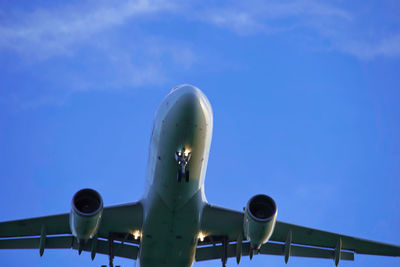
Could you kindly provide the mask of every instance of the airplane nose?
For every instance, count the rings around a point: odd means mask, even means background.
[[[175,87],[171,90],[170,95],[170,99],[174,99],[174,111],[183,114],[197,114],[201,113],[210,120],[212,120],[212,111],[211,106],[207,98],[201,90],[191,85],[183,85]]]
[[[171,89],[170,94],[180,94],[178,95],[187,94],[194,94],[199,93],[203,94],[200,89],[199,89],[194,86],[188,84],[184,84],[175,87]]]

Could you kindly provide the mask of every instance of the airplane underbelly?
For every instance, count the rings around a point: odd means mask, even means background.
[[[188,266],[192,266],[194,259],[196,250],[200,220],[201,209],[203,204],[200,189],[185,205],[177,209],[170,209],[160,196],[154,199],[146,218],[142,231],[142,238],[139,258],[141,267],[163,266],[180,266],[184,267]]]

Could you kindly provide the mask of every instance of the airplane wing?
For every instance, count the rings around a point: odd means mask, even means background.
[[[72,235],[69,225],[69,213],[57,215],[27,219],[4,222],[0,222],[0,249],[39,249],[41,246],[41,242],[44,242],[43,249],[50,248],[69,248],[92,252],[92,258],[97,253],[136,259],[137,255],[139,240],[135,238],[132,234],[134,230],[141,229],[143,214],[141,202],[108,207],[104,208],[102,218],[96,238],[79,247],[77,240]],[[42,230],[45,226],[45,235],[42,239]]]
[[[208,260],[219,259],[223,258],[224,254],[225,253],[226,257],[229,258],[237,257],[236,243],[232,244],[228,244],[225,252],[224,251],[225,249],[224,245],[206,246],[199,246],[196,252],[196,261],[203,261]],[[327,259],[334,259],[335,255],[333,250],[320,248],[307,247],[295,245],[291,246],[290,256],[301,257],[305,257]],[[261,255],[285,255],[285,248],[284,244],[280,244],[276,243],[268,242],[261,247],[258,253]],[[343,260],[354,261],[354,255],[352,252],[342,251],[340,255],[340,259]],[[250,244],[247,242],[243,242],[241,250],[241,256],[250,256]]]
[[[392,256],[400,256],[400,246],[392,245],[339,234],[329,232],[277,221],[272,235],[268,242],[261,247],[259,254],[285,255],[285,262],[292,256],[326,258],[334,259],[338,263],[340,259],[345,260],[354,260],[354,253],[375,255]],[[244,213],[207,204],[204,208],[201,227],[201,231],[205,233],[206,237],[203,242],[199,244],[196,256],[196,260],[201,261],[203,260],[238,256],[236,249],[238,241],[244,235],[243,230],[243,223]],[[250,255],[250,246],[248,242],[243,239],[241,255]]]

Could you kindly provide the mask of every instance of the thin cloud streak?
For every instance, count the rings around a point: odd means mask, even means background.
[[[362,33],[366,29],[359,29],[353,26],[354,22],[358,19],[357,15],[346,10],[332,5],[309,0],[291,1],[249,1],[245,3],[238,1],[233,2],[228,5],[216,5],[212,2],[207,2],[199,5],[192,2],[141,0],[129,0],[116,3],[91,1],[79,6],[67,6],[57,9],[40,9],[28,14],[20,14],[19,20],[6,25],[0,25],[0,48],[12,50],[23,56],[43,60],[53,56],[62,55],[71,55],[79,44],[94,44],[93,36],[114,28],[139,21],[143,18],[157,20],[156,14],[167,14],[174,16],[186,17],[187,20],[201,21],[221,28],[230,30],[241,35],[264,34],[273,34],[294,31],[298,29],[310,29],[330,42],[332,47],[336,50],[353,55],[361,59],[371,59],[378,56],[394,57],[399,55],[398,48],[398,33],[389,33],[385,36],[381,37],[376,36],[374,40],[363,38]],[[362,35],[356,38],[348,32],[355,31]]]
[[[244,4],[241,2],[225,7],[219,7],[207,8],[203,15],[201,12],[196,19],[213,24],[217,26],[231,30],[239,34],[245,35],[259,33],[264,33],[271,34],[295,29],[299,25],[307,26],[306,22],[312,18],[317,18],[324,21],[332,19],[351,20],[352,16],[345,11],[331,6],[325,5],[312,1],[270,1],[266,3],[262,1],[248,1]],[[279,27],[276,22],[281,22]]]
[[[330,49],[352,55],[362,60],[370,60],[376,57],[396,57],[400,55],[400,33],[394,32],[390,32],[383,36],[373,35],[364,28],[360,28],[354,25],[361,18],[355,14],[340,8],[330,5],[320,3],[316,1],[303,0],[301,1],[271,1],[267,3],[260,1],[247,1],[246,4],[237,3],[228,7],[213,7],[205,11],[205,15],[200,13],[196,18],[216,26],[230,30],[241,35],[266,34],[289,33],[298,29],[305,29],[312,30],[321,37],[327,39],[330,44]],[[353,32],[357,32],[356,38]]]
[[[117,26],[123,25],[128,19],[145,15],[150,15],[161,11],[165,11],[172,8],[171,4],[163,1],[159,1],[137,0],[138,1],[128,1],[118,2],[111,5],[106,2],[93,2],[91,7],[87,5],[81,6],[69,6],[59,9],[39,9],[29,14],[22,14],[19,20],[15,21],[13,25],[4,26],[0,26],[0,48],[4,48],[14,50],[23,55],[29,54],[32,56],[32,50],[36,51],[33,55],[40,59],[44,59],[61,54],[70,54],[75,45],[84,42],[91,42],[93,35]]]
[[[368,42],[369,41],[345,41],[337,44],[338,49],[346,53],[354,55],[361,59],[370,60],[376,57],[382,56],[391,58],[400,56],[400,34],[394,36],[388,37],[381,40]]]

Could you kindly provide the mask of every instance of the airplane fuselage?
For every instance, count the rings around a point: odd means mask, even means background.
[[[205,95],[199,90],[191,86],[182,86],[173,90],[164,100],[157,111],[151,137],[147,174],[147,186],[143,200],[144,216],[140,249],[137,265],[142,267],[163,266],[192,266],[194,260],[199,232],[202,208],[206,201],[204,193],[204,182],[212,134],[213,119],[211,107]],[[186,166],[177,160],[176,153],[185,151],[191,154]]]

